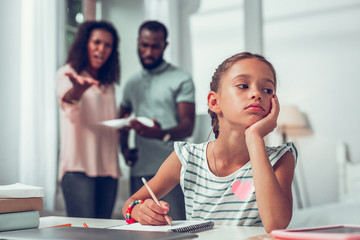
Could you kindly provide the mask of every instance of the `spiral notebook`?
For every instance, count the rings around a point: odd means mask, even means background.
[[[214,222],[212,221],[180,221],[176,220],[178,221],[172,221],[172,225],[153,226],[149,225],[142,225],[139,223],[128,224],[124,225],[111,227],[111,229],[129,230],[144,231],[166,232],[176,232],[191,233],[203,231],[210,229],[214,227]]]

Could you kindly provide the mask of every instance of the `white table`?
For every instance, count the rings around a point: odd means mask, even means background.
[[[245,239],[252,237],[267,234],[263,227],[252,227],[230,226],[215,226],[214,229],[197,233],[198,237],[199,240],[204,239],[210,240],[212,239],[217,240],[236,239],[240,240]],[[48,217],[40,217],[40,224],[39,228],[60,225],[70,223],[76,227],[83,227],[83,223],[85,223],[91,228],[105,228],[113,226],[125,224],[125,220],[107,219],[79,218],[75,218],[56,216],[50,216]],[[258,238],[254,238],[252,239],[266,240],[272,239],[268,237],[260,237]]]

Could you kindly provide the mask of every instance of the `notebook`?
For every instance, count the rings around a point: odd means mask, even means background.
[[[140,231],[144,231],[167,232],[186,232],[191,233],[203,231],[210,229],[214,227],[214,222],[212,221],[180,221],[176,220],[178,221],[172,221],[172,225],[163,225],[159,226],[145,225],[141,225],[140,223],[136,223],[118,226],[111,227],[111,229],[132,230]]]
[[[26,240],[30,239],[31,240],[47,239],[48,240],[66,240],[70,239],[75,240],[111,240],[115,239],[128,240],[133,240],[138,239],[145,240],[186,239],[193,238],[199,236],[193,233],[158,232],[131,231],[121,230],[107,229],[95,228],[73,227],[57,227],[53,228],[35,229],[15,231],[0,232],[0,239]]]

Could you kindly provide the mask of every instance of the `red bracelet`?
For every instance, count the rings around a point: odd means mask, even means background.
[[[135,219],[131,218],[131,212],[132,210],[136,204],[141,204],[145,201],[141,200],[137,200],[133,202],[129,205],[129,206],[126,212],[126,223],[131,224],[131,223],[135,223],[136,222]]]

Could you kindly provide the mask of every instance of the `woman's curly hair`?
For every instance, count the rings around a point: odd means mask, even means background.
[[[104,21],[85,21],[79,28],[74,41],[70,49],[67,61],[67,63],[71,65],[78,74],[85,69],[89,63],[88,54],[88,49],[87,47],[91,32],[95,29],[102,29],[109,32],[113,37],[113,42],[112,51],[108,59],[103,66],[99,69],[98,74],[98,79],[101,84],[108,84],[119,83],[120,79],[120,68],[118,47],[119,45],[119,37],[116,30],[112,24],[108,22]]]

